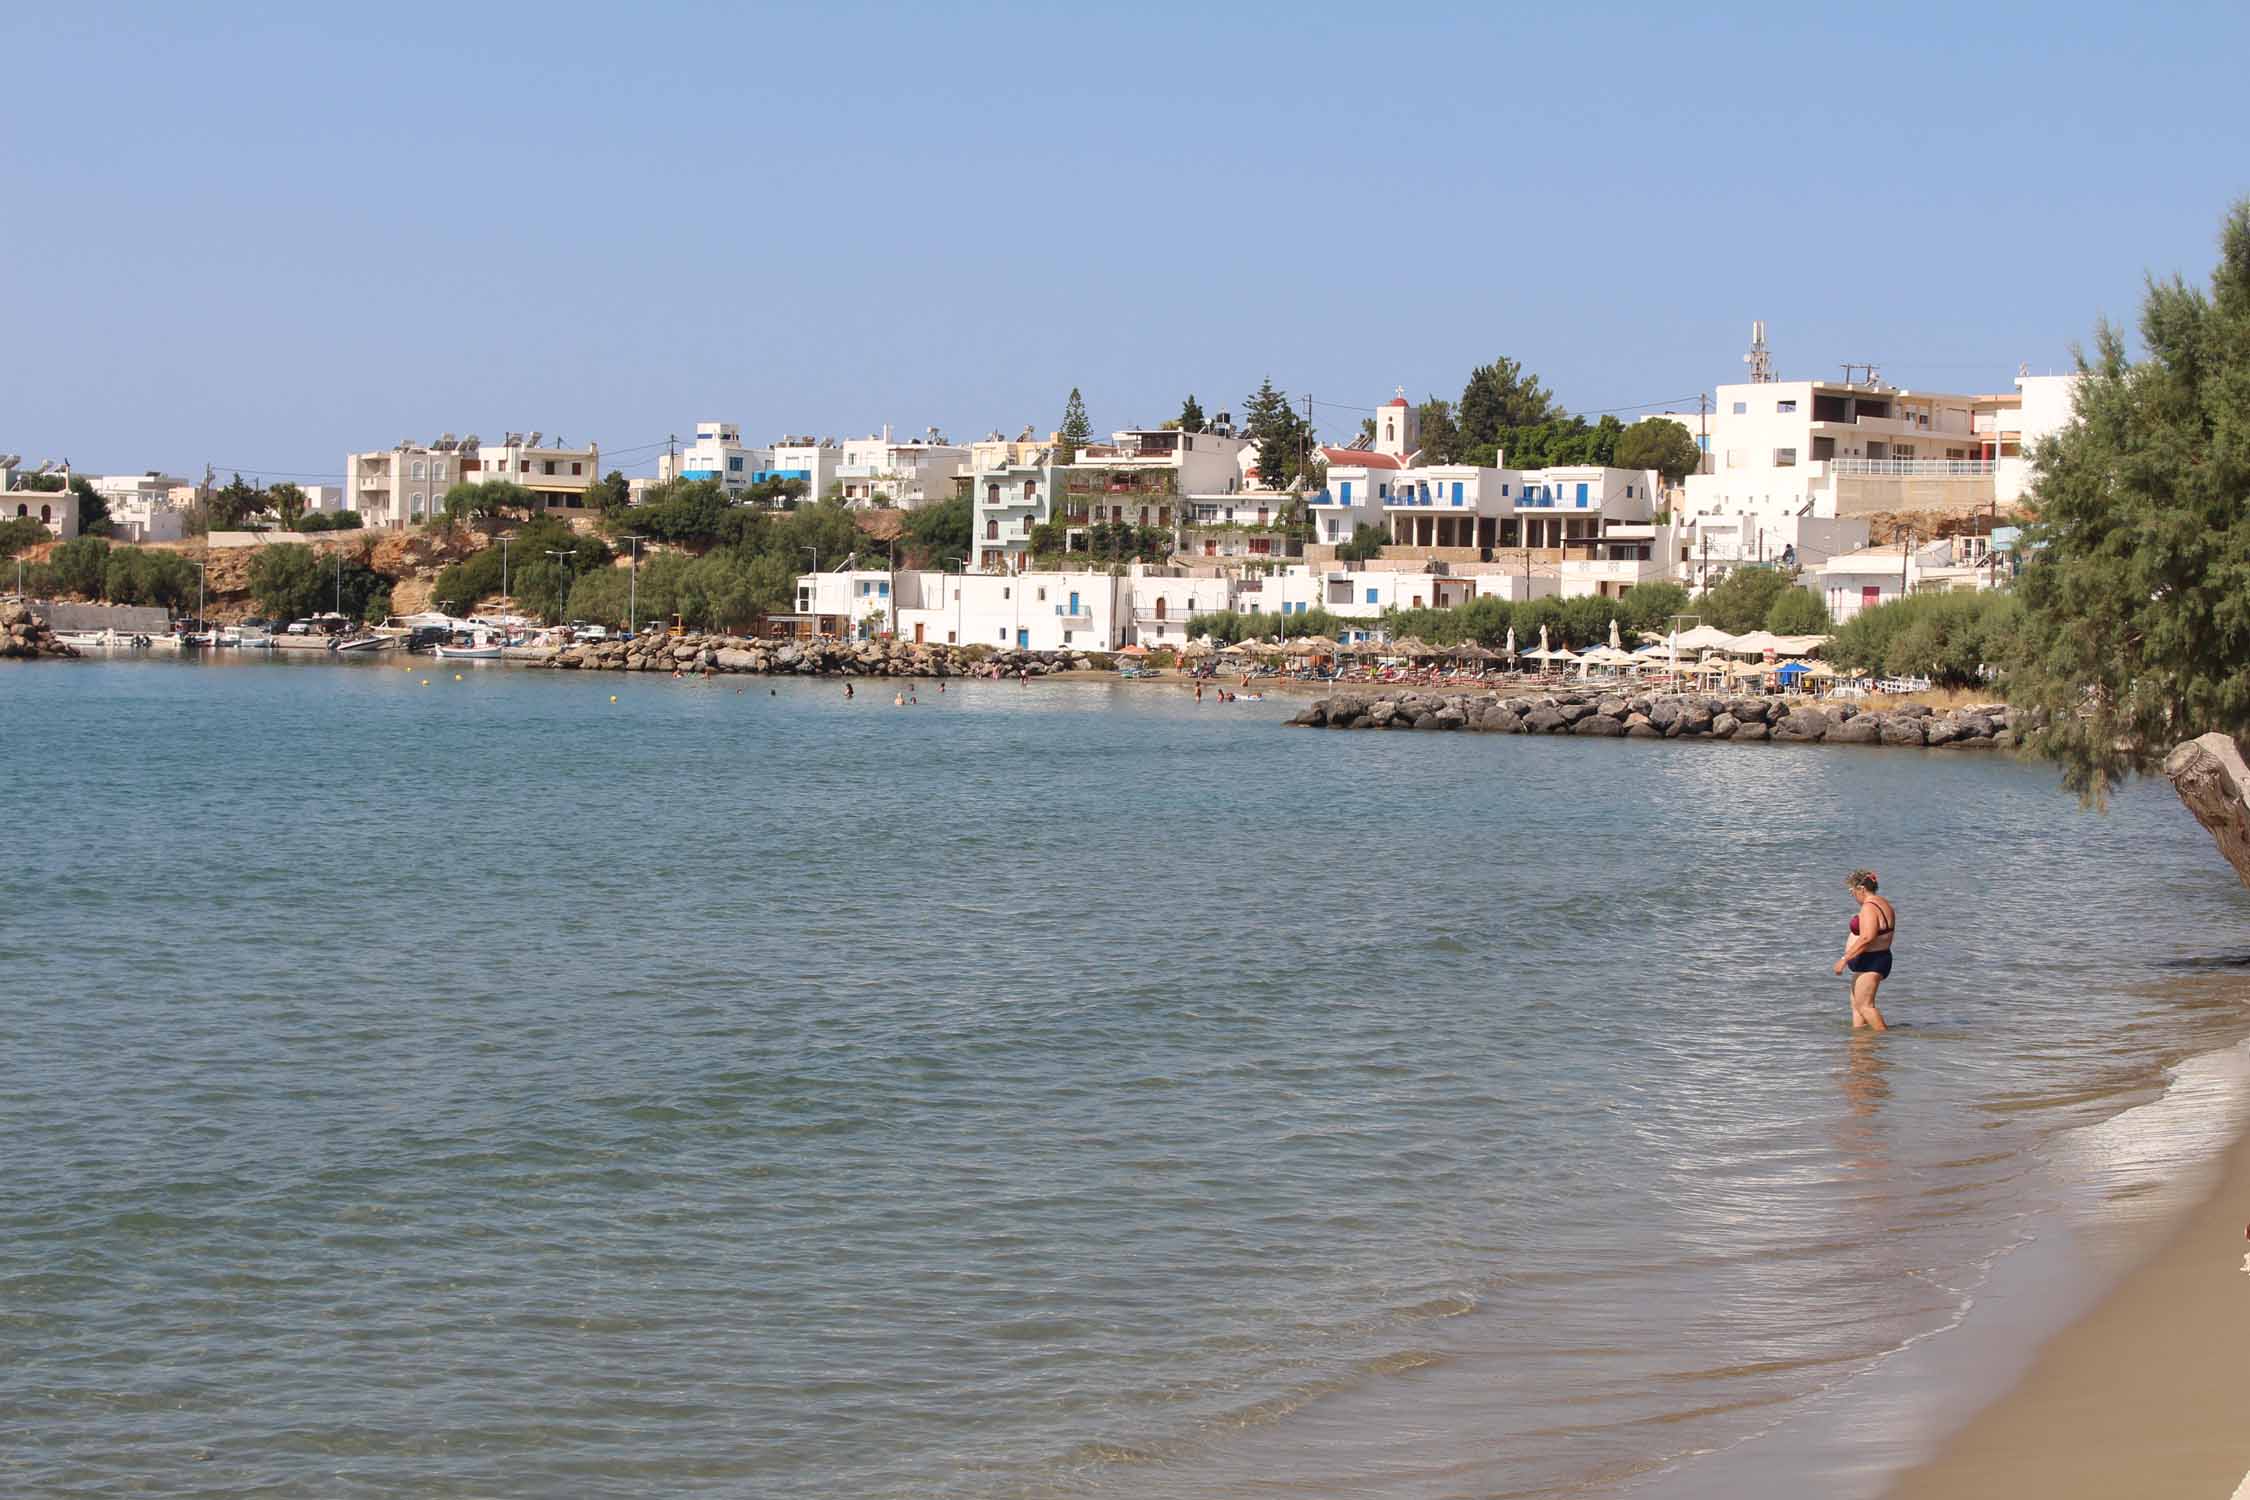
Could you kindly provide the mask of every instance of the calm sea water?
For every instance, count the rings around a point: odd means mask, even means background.
[[[1980,755],[1283,731],[1286,703],[1199,705],[1148,687],[964,685],[898,709],[887,690],[538,673],[246,662],[43,665],[0,672],[0,976],[0,1489],[11,1494],[1080,1496],[1840,1493],[1867,1488],[1932,1414],[1895,1402],[1881,1431],[1835,1408],[1973,1333],[1980,1290],[2181,1172],[2194,1131],[2144,1131],[2131,1151],[2086,1146],[2162,1095],[2173,1064],[2241,1037],[2244,893],[2166,789],[2134,789],[2104,817],[2081,813],[2044,770]],[[1852,1039],[1834,961],[1848,912],[1839,876],[1874,864],[1903,916],[1889,1038]]]

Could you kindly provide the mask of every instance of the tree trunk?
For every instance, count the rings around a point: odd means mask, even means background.
[[[2164,770],[2184,804],[2212,836],[2219,849],[2246,885],[2250,887],[2250,768],[2236,742],[2225,734],[2209,733],[2176,746],[2164,762]]]

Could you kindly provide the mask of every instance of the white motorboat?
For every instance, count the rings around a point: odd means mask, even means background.
[[[434,648],[434,654],[442,658],[458,660],[500,660],[504,649],[496,642],[488,643],[462,646],[439,645]]]
[[[121,643],[121,638],[113,631],[106,629],[95,631],[63,631],[54,633],[59,642],[81,649],[110,647]]]
[[[332,643],[331,649],[339,653],[369,653],[391,648],[397,644],[396,638],[377,634],[367,634],[345,639],[339,638]]]

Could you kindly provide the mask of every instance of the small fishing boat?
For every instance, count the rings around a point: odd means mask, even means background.
[[[370,653],[394,647],[397,643],[397,638],[378,634],[365,634],[346,638],[340,637],[331,642],[331,649],[339,653]]]
[[[441,658],[460,660],[501,660],[503,649],[500,638],[491,630],[480,627],[464,631],[455,631],[453,640],[434,646],[434,654]]]

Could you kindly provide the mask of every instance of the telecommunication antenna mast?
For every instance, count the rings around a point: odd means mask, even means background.
[[[1773,368],[1765,333],[1765,326],[1762,320],[1753,320],[1750,351],[1742,358],[1749,367],[1749,381],[1754,384],[1773,383],[1777,378]]]

